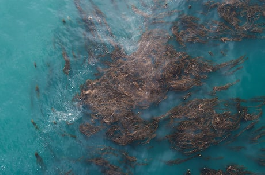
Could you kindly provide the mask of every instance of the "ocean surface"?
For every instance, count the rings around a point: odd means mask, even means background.
[[[262,157],[260,149],[265,148],[265,144],[262,138],[255,144],[246,141],[252,131],[246,131],[232,143],[228,144],[223,143],[211,146],[192,159],[177,165],[168,165],[164,162],[186,157],[179,152],[172,149],[168,141],[162,138],[169,132],[164,129],[157,130],[157,137],[153,139],[146,145],[139,145],[133,144],[125,146],[117,145],[104,137],[104,132],[100,132],[88,138],[79,131],[80,124],[86,121],[91,116],[72,98],[80,92],[80,86],[85,83],[87,79],[94,79],[100,61],[90,53],[103,52],[100,42],[108,43],[107,47],[111,50],[107,28],[99,14],[95,13],[95,6],[103,12],[107,23],[113,34],[113,40],[121,45],[128,56],[138,49],[138,42],[145,30],[159,28],[171,32],[172,23],[182,14],[196,15],[203,21],[209,18],[218,20],[219,16],[213,13],[210,17],[200,14],[203,10],[203,1],[169,0],[161,1],[161,6],[168,4],[161,11],[152,9],[155,3],[160,1],[146,0],[139,1],[133,0],[83,0],[79,1],[87,19],[97,20],[96,31],[100,37],[94,37],[86,30],[90,27],[85,25],[77,8],[74,0],[38,0],[1,0],[0,5],[0,161],[0,174],[6,175],[39,174],[74,174],[78,175],[89,174],[93,175],[102,174],[101,169],[89,161],[95,154],[96,148],[103,148],[108,146],[120,151],[125,151],[136,158],[142,165],[129,167],[131,174],[157,175],[166,174],[184,175],[189,168],[192,174],[200,174],[200,170],[205,167],[225,170],[227,165],[234,164],[245,166],[249,170],[256,173],[265,174],[265,167],[260,165],[257,160]],[[191,98],[208,98],[208,93],[215,86],[219,86],[241,80],[226,91],[216,92],[219,99],[239,98],[248,99],[260,96],[265,96],[265,57],[264,40],[260,37],[255,39],[244,39],[239,42],[235,41],[203,44],[187,44],[185,48],[175,43],[176,50],[186,52],[193,57],[201,56],[215,63],[220,63],[234,59],[244,55],[249,58],[243,63],[243,68],[231,75],[225,75],[225,72],[213,73],[205,80],[202,86],[195,88]],[[182,102],[182,97],[188,92],[168,92],[167,98],[157,105],[141,110],[141,117],[147,120],[161,115]],[[154,25],[137,12],[141,11],[151,16],[173,10],[179,10],[163,19],[168,22]],[[68,76],[64,72],[65,61],[61,52],[66,52],[70,60],[71,68]],[[264,113],[254,128],[259,128],[265,124]],[[244,146],[243,150],[237,151],[228,149],[232,146]],[[117,166],[123,164],[114,158],[108,160]],[[252,1],[263,7],[264,1]],[[35,153],[38,153],[42,160],[36,158]],[[221,55],[220,50],[225,51],[226,56]],[[210,50],[215,56],[208,55]],[[208,160],[202,157],[213,157]],[[121,167],[125,172],[126,165]],[[138,11],[131,8],[136,6]],[[169,41],[174,43],[175,39]],[[191,9],[187,8],[191,4]]]

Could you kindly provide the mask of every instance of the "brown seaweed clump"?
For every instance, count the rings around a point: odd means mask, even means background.
[[[227,166],[227,167],[225,171],[212,169],[207,168],[203,168],[201,171],[201,175],[253,175],[256,173],[253,173],[247,170],[246,169],[244,166],[234,165],[231,165]]]
[[[218,65],[214,65],[207,61],[201,58],[192,58],[186,54],[181,52],[176,52],[170,45],[166,44],[170,36],[163,30],[154,29],[146,32],[142,35],[138,50],[130,55],[123,54],[121,49],[115,49],[112,54],[112,61],[108,65],[109,67],[101,72],[102,76],[98,79],[94,80],[87,80],[81,90],[81,94],[76,97],[82,105],[87,106],[97,116],[96,120],[110,127],[106,134],[108,138],[121,145],[125,145],[137,140],[144,140],[148,142],[150,139],[155,137],[155,132],[158,126],[158,120],[146,121],[140,118],[140,116],[133,113],[134,109],[138,108],[147,109],[151,104],[158,103],[165,98],[168,91],[186,91],[195,86],[201,86],[203,79],[207,78],[207,74],[223,68],[230,70],[244,62],[245,57],[241,57],[235,60],[224,63]]]
[[[165,115],[164,115],[159,118],[170,117],[170,124],[172,125],[176,124],[173,129],[173,133],[167,136],[167,138],[171,143],[173,148],[185,154],[192,154],[197,152],[202,151],[212,145],[218,144],[223,141],[229,139],[234,139],[239,136],[245,131],[251,129],[262,114],[262,110],[258,108],[264,104],[264,98],[262,103],[259,98],[257,102],[259,105],[254,107],[245,105],[249,101],[238,99],[234,99],[221,101],[216,98],[211,99],[195,99],[184,104],[180,106],[175,107]],[[238,132],[238,134],[232,135],[232,131],[240,130],[239,129],[242,122],[248,122],[253,121],[245,128]],[[255,100],[251,100],[252,102]]]
[[[81,124],[79,127],[80,132],[88,137],[93,136],[91,135],[98,133],[96,132],[100,131],[100,127],[99,126],[95,126],[88,123],[83,123],[85,124]]]
[[[125,175],[120,168],[112,164],[108,161],[103,158],[99,157],[97,158],[95,158],[90,160],[88,160],[101,168],[101,172],[106,175],[114,175],[112,174],[119,175]]]
[[[135,167],[135,166],[139,166],[146,165],[146,162],[142,163],[141,164],[137,158],[122,150],[118,150],[111,147],[97,147],[97,148],[92,154],[92,158],[88,159],[87,162],[91,162],[93,164],[97,165],[100,169],[102,173],[108,175],[119,174],[123,175],[127,174],[129,175],[133,174],[132,171]],[[110,163],[109,159],[111,159],[113,163]],[[118,161],[113,161],[113,160],[117,160]],[[117,164],[118,166],[114,165]]]
[[[207,1],[204,5],[208,11],[205,15],[209,12],[216,10],[216,13],[220,16],[221,20],[214,20],[203,22],[198,18],[194,16],[190,16],[184,14],[179,17],[173,25],[172,32],[175,36],[178,43],[183,46],[186,46],[186,43],[206,43],[212,40],[218,40],[223,42],[230,41],[240,41],[246,38],[262,38],[261,34],[263,33],[264,29],[264,24],[259,20],[263,15],[265,10],[263,5],[254,4],[248,0],[238,1],[240,0],[229,0],[231,1],[217,2],[211,1]]]

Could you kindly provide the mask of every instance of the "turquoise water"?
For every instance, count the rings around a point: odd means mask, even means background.
[[[171,149],[169,143],[161,138],[167,132],[162,129],[157,131],[158,137],[151,141],[149,145],[142,145],[118,146],[105,139],[103,133],[87,138],[79,132],[79,125],[88,119],[88,115],[72,100],[74,95],[80,92],[80,86],[88,79],[95,79],[94,74],[99,63],[97,59],[86,52],[87,47],[101,53],[102,48],[99,42],[99,38],[91,39],[91,35],[85,34],[85,27],[73,0],[59,0],[55,1],[47,0],[34,1],[30,0],[2,0],[0,4],[0,112],[0,126],[1,130],[0,145],[0,174],[63,174],[68,172],[75,174],[100,174],[100,170],[86,160],[93,157],[95,147],[100,147],[104,145],[112,146],[118,150],[126,151],[137,158],[142,163],[148,162],[148,165],[131,168],[132,174],[184,174],[187,169],[191,169],[192,174],[199,174],[199,170],[204,167],[224,169],[226,165],[233,163],[246,166],[250,170],[261,174],[265,172],[265,168],[257,164],[255,160],[260,154],[259,149],[265,146],[263,142],[256,144],[245,143],[244,138],[248,136],[248,132],[231,145],[242,145],[246,147],[244,151],[235,152],[228,149],[229,145],[222,144],[211,147],[202,153],[204,157],[225,157],[219,160],[208,161],[198,157],[178,165],[168,166],[163,162],[184,156]],[[231,98],[238,97],[246,99],[265,95],[265,81],[264,40],[257,39],[238,42],[223,43],[217,46],[202,45],[196,44],[181,49],[193,56],[203,56],[207,59],[211,59],[218,63],[237,58],[242,55],[246,55],[249,59],[243,64],[244,68],[230,76],[225,76],[221,73],[211,75],[192,97],[201,98],[207,97],[206,92],[214,86],[221,85],[240,79],[240,82],[233,86],[228,90],[217,94],[221,98]],[[146,30],[144,25],[148,23],[143,17],[134,13],[128,6],[133,5],[148,14],[158,13],[150,8],[154,2],[150,0],[140,1],[123,1],[119,0],[107,1],[93,0],[94,4],[98,6],[105,15],[117,43],[123,46],[127,54],[133,53],[137,48],[137,43],[142,33]],[[158,116],[182,101],[177,99],[187,93],[169,93],[168,98],[157,106],[142,111],[142,117],[148,119],[154,116]],[[192,15],[197,14],[201,7],[199,2],[173,1],[168,0],[168,10],[181,10]],[[65,49],[71,61],[71,69],[69,75],[63,74],[64,61],[62,55],[62,49]],[[87,16],[94,18],[93,7],[88,0],[82,0],[82,8],[87,12]],[[98,30],[103,40],[108,38],[106,28],[99,25]],[[43,166],[36,162],[35,151],[43,158]],[[176,13],[171,17],[167,17],[168,22],[172,22],[180,14]],[[171,23],[167,25],[158,26],[170,31]],[[264,114],[259,121],[258,126],[264,125]],[[226,50],[226,57],[222,57],[220,50]],[[31,120],[37,123],[39,130],[32,125]],[[215,57],[210,57],[208,53],[211,49]],[[188,10],[187,5],[192,3],[192,10]],[[40,88],[36,93],[36,86]],[[64,18],[66,23],[61,22]],[[143,1],[146,7],[142,6]],[[117,164],[117,160],[112,161]],[[157,26],[149,26],[153,28]]]

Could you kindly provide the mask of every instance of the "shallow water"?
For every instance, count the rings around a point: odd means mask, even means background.
[[[88,54],[86,49],[91,49],[96,52],[100,52],[102,48],[98,43],[102,40],[108,43],[105,27],[98,26],[97,31],[103,37],[92,40],[91,34],[85,32],[85,26],[76,8],[73,0],[59,0],[55,1],[47,0],[34,1],[30,0],[3,0],[0,4],[0,93],[0,126],[1,130],[0,145],[0,174],[63,174],[68,172],[75,174],[101,174],[99,168],[87,161],[94,156],[94,148],[105,145],[114,147],[118,150],[125,151],[136,157],[142,163],[148,162],[148,165],[131,168],[132,174],[184,174],[187,169],[191,169],[192,174],[199,174],[199,170],[204,167],[223,169],[228,165],[232,163],[246,166],[248,170],[261,174],[265,173],[265,168],[254,162],[261,152],[257,150],[265,147],[264,142],[253,144],[246,143],[244,139],[250,136],[248,131],[241,136],[231,145],[222,144],[211,147],[201,153],[203,156],[224,157],[220,160],[208,161],[198,157],[178,165],[168,166],[165,161],[183,157],[181,153],[170,149],[170,144],[161,138],[169,132],[163,127],[157,131],[157,137],[147,145],[139,145],[119,146],[106,139],[101,131],[88,139],[79,132],[79,125],[88,119],[90,110],[86,111],[72,100],[75,95],[80,92],[80,86],[88,79],[95,79],[96,66],[100,64],[96,58]],[[264,55],[264,40],[259,39],[245,40],[238,42],[222,43],[218,46],[212,45],[192,44],[183,49],[176,44],[177,49],[187,52],[192,56],[203,56],[218,63],[237,58],[242,55],[246,55],[249,59],[243,64],[244,68],[230,76],[224,76],[224,72],[211,74],[202,87],[196,88],[192,98],[203,98],[208,97],[207,92],[215,86],[222,85],[240,79],[240,82],[232,86],[229,90],[217,93],[218,97],[223,99],[239,97],[247,99],[265,95],[265,76],[263,72],[265,68]],[[141,16],[133,12],[129,6],[134,5],[149,15],[153,15],[159,12],[152,9],[153,0],[134,1],[123,1],[119,0],[105,1],[92,0],[106,16],[106,20],[111,29],[117,43],[121,44],[128,55],[133,53],[137,48],[142,33],[146,30],[144,25],[148,22]],[[148,119],[159,116],[181,102],[180,98],[187,92],[176,93],[168,92],[168,98],[157,105],[141,111],[141,118]],[[202,7],[195,1],[168,1],[168,10],[181,10],[191,15],[198,15],[203,18],[205,17],[197,13]],[[66,50],[71,62],[71,69],[69,75],[63,74],[64,61],[62,57],[62,49]],[[88,0],[81,0],[82,8],[87,12],[87,16],[94,18],[93,7]],[[166,19],[170,22],[166,25],[157,25],[170,32],[171,23],[180,14],[177,13]],[[229,149],[230,145],[247,147],[242,151],[236,152]],[[37,164],[34,152],[39,153],[43,160],[43,165]],[[256,127],[263,126],[265,122],[264,113]],[[38,130],[32,125],[31,120],[35,121],[38,126]],[[220,50],[226,50],[225,58],[220,54]],[[209,56],[208,51],[212,51],[215,55],[213,58]],[[118,166],[119,162],[113,158],[112,162]],[[192,9],[188,10],[188,4],[192,4]],[[61,19],[65,19],[66,23],[64,25]],[[38,93],[36,90],[36,86],[40,87]],[[212,18],[219,19],[216,15]],[[151,29],[158,26],[150,26]],[[145,6],[140,2],[144,2]]]

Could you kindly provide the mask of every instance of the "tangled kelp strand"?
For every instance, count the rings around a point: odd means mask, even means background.
[[[132,156],[127,152],[123,150],[113,149],[115,148],[110,147],[102,146],[104,147],[99,146],[95,149],[96,148],[88,148],[95,151],[90,151],[90,158],[86,159],[86,162],[89,162],[94,164],[98,166],[103,174],[133,174],[132,172],[136,166],[142,166],[147,164],[146,160],[142,162],[137,159],[136,157]],[[114,163],[110,163],[109,159],[110,160],[115,160],[115,162]]]
[[[203,168],[201,171],[201,175],[255,175],[255,173],[253,173],[247,170],[246,169],[244,166],[234,165],[231,165],[227,166],[227,167],[225,171],[212,169],[207,168]]]
[[[160,117],[161,118],[170,117],[170,121],[173,126],[175,119],[177,124],[174,128],[174,132],[166,137],[175,149],[185,154],[190,154],[204,150],[212,145],[218,144],[223,141],[229,138],[235,139],[241,135],[245,131],[250,129],[254,126],[261,115],[261,112],[259,108],[250,106],[244,106],[242,105],[248,101],[242,101],[239,99],[235,99],[220,101],[216,98],[212,99],[195,99],[181,106],[178,106],[174,108],[166,114]],[[241,121],[254,121],[245,128],[238,133],[231,137],[232,132],[239,129]],[[221,107],[221,103],[225,103],[225,108]],[[250,113],[250,108],[254,108],[254,112]],[[260,104],[264,105],[264,98],[262,103],[261,101]],[[256,139],[259,135],[255,137]]]

